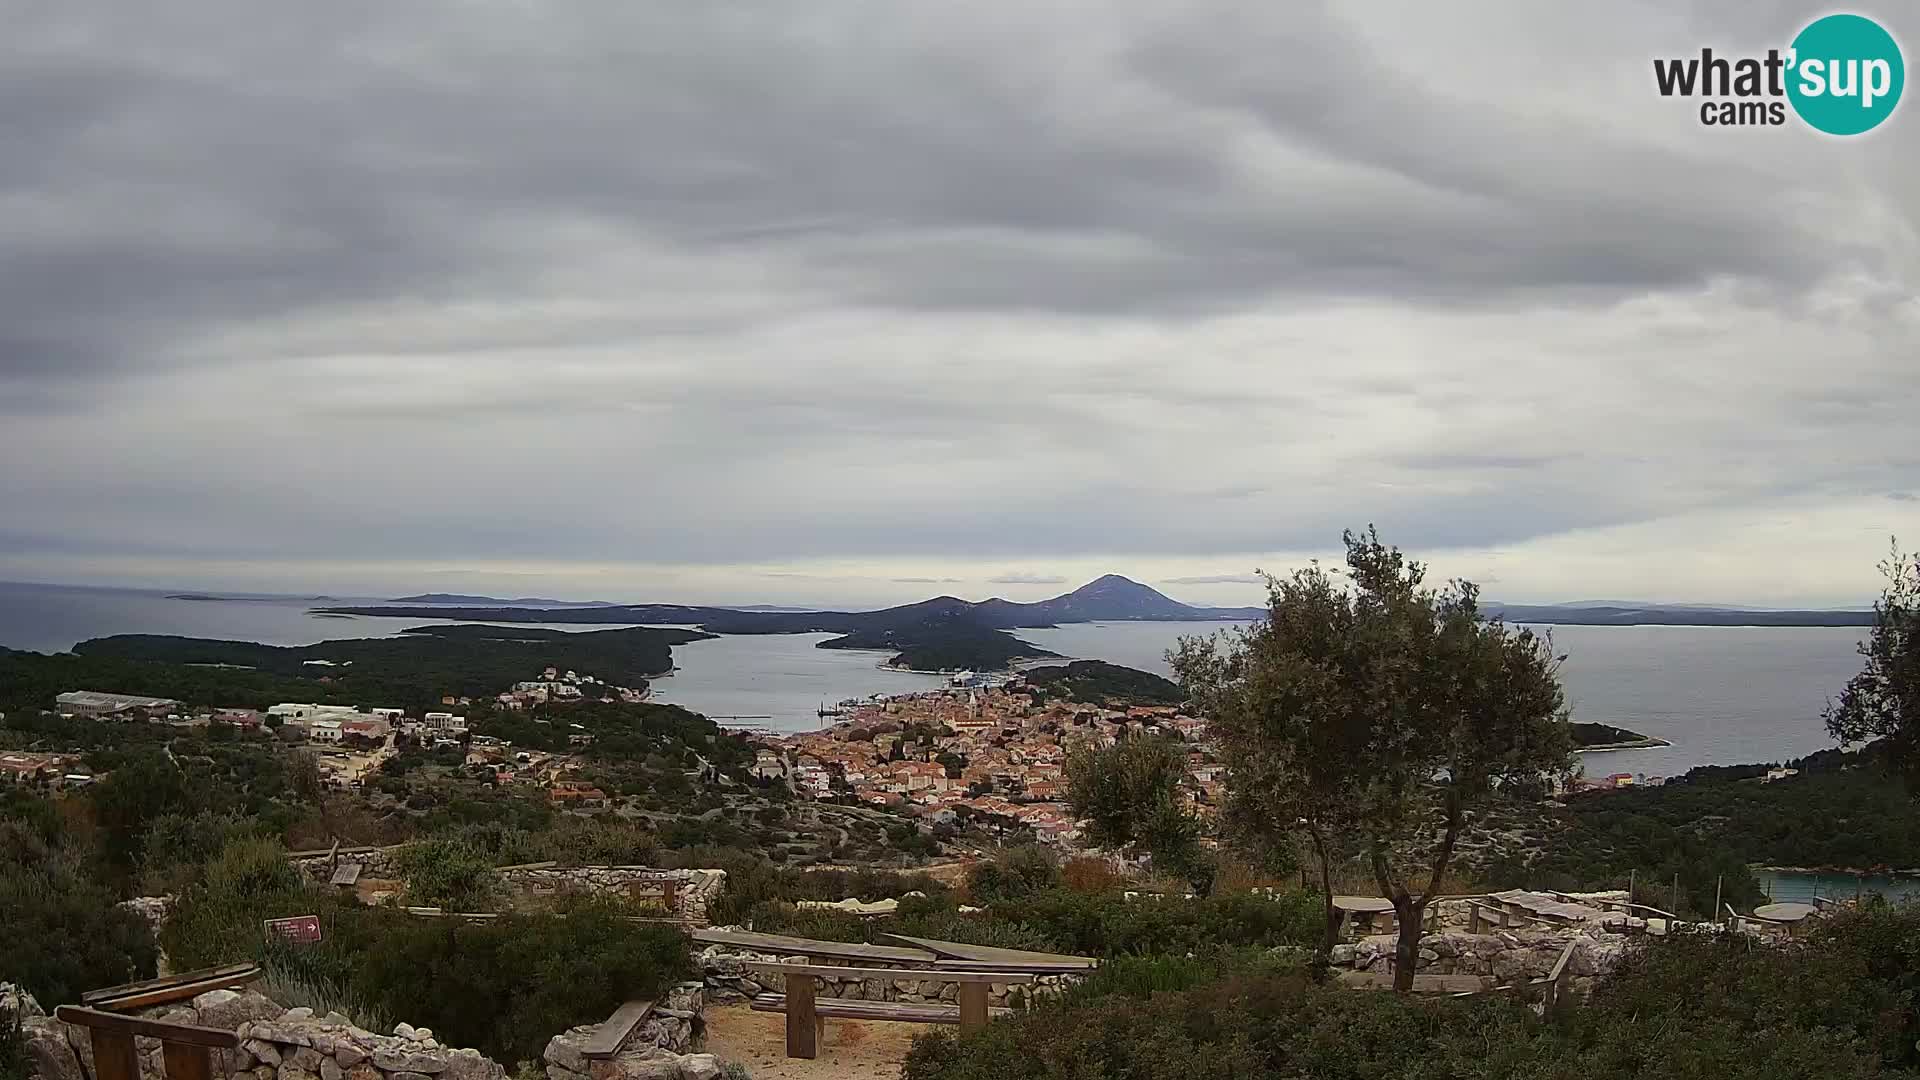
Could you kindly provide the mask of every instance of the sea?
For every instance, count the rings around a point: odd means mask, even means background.
[[[1557,626],[1550,630],[1574,720],[1604,723],[1668,740],[1667,747],[1582,754],[1588,775],[1674,776],[1695,765],[1784,762],[1831,746],[1820,719],[1821,708],[1860,667],[1856,649],[1864,628],[1605,627]],[[123,633],[169,634],[297,645],[332,639],[377,637],[438,620],[315,616],[311,604],[368,603],[370,598],[271,597],[186,599],[161,591],[0,583],[0,646],[46,652],[63,651],[88,638]],[[944,684],[943,677],[884,669],[885,653],[815,648],[831,634],[723,636],[674,648],[675,672],[654,682],[655,699],[688,707],[734,726],[796,731],[818,726],[822,709],[850,699],[931,689]],[[1170,675],[1166,654],[1182,637],[1237,632],[1245,623],[1111,622],[1017,631],[1025,640],[1068,657],[1101,660]],[[565,630],[604,628],[542,623]]]

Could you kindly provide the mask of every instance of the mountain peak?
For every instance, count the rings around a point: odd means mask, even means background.
[[[1150,619],[1162,617],[1190,617],[1193,609],[1168,597],[1149,586],[1117,574],[1106,574],[1071,592],[1036,605],[1062,621],[1117,619]]]

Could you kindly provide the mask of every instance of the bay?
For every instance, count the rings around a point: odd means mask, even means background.
[[[1567,655],[1561,673],[1575,720],[1604,723],[1667,739],[1671,747],[1581,754],[1587,774],[1676,775],[1695,765],[1787,761],[1831,746],[1820,720],[1821,708],[1860,666],[1855,649],[1864,628],[1604,627],[1559,626],[1550,628],[1557,652]],[[330,639],[376,637],[435,620],[314,617],[304,596],[241,600],[182,600],[157,591],[0,583],[0,646],[59,652],[84,639],[118,633],[160,633],[295,645]],[[901,693],[937,687],[942,677],[885,670],[882,653],[814,648],[827,634],[729,636],[675,648],[676,673],[655,681],[655,698],[716,716],[752,717],[739,725],[800,731],[818,725],[818,707],[877,693]],[[1246,623],[1112,622],[1018,631],[1027,641],[1072,658],[1100,659],[1168,676],[1165,654],[1181,637],[1240,629]],[[539,624],[572,631],[596,628],[562,624]]]

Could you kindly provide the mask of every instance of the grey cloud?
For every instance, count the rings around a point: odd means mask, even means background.
[[[950,577],[896,577],[889,580],[893,583],[898,584],[949,584],[960,583],[963,579]]]
[[[1009,566],[1095,553],[1209,559],[1318,547],[1365,519],[1420,545],[1494,546],[1791,498],[1845,500],[1904,488],[1913,462],[1897,435],[1920,395],[1909,360],[1916,337],[1912,118],[1862,147],[1807,142],[1797,130],[1705,138],[1651,97],[1644,66],[1654,51],[1771,32],[1748,7],[1718,0],[1671,20],[1656,9],[1478,5],[1455,19],[1516,35],[1509,60],[1558,56],[1553,80],[1491,85],[1501,72],[1419,39],[1426,5],[1143,4],[1099,13],[1072,2],[1028,4],[990,19],[952,5],[582,3],[528,8],[360,0],[279,10],[233,0],[156,4],[37,5],[0,48],[0,458],[0,500],[33,525],[0,535],[0,551],[235,557],[631,560],[764,565],[787,559],[967,555]],[[996,583],[1065,584],[1037,573]]]
[[[1214,574],[1163,578],[1164,583],[1178,585],[1235,584],[1261,585],[1265,583],[1265,579],[1256,574]]]
[[[987,580],[993,584],[1038,585],[1046,585],[1065,584],[1069,579],[1064,576],[1034,573],[1010,572],[991,577]]]

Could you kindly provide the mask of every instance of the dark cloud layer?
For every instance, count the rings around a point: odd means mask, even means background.
[[[1684,535],[1701,514],[1751,522],[1810,506],[1860,532],[1909,522],[1908,484],[1918,455],[1900,433],[1915,404],[1920,202],[1912,107],[1868,140],[1824,141],[1802,130],[1709,131],[1651,90],[1650,57],[1783,42],[1809,13],[1789,5],[1341,4],[1143,3],[1119,10],[1067,0],[986,12],[936,3],[680,4],[583,0],[554,5],[28,2],[13,12],[0,60],[0,500],[21,512],[0,535],[0,574],[271,559],[314,567],[449,562],[744,566],[794,560],[867,560],[876,582],[946,584],[939,560],[981,560],[970,581],[1041,586],[1073,576],[998,568],[1164,557],[1172,583],[1244,584],[1224,556],[1319,550],[1343,528],[1371,520],[1415,546],[1508,552],[1572,537]]]

